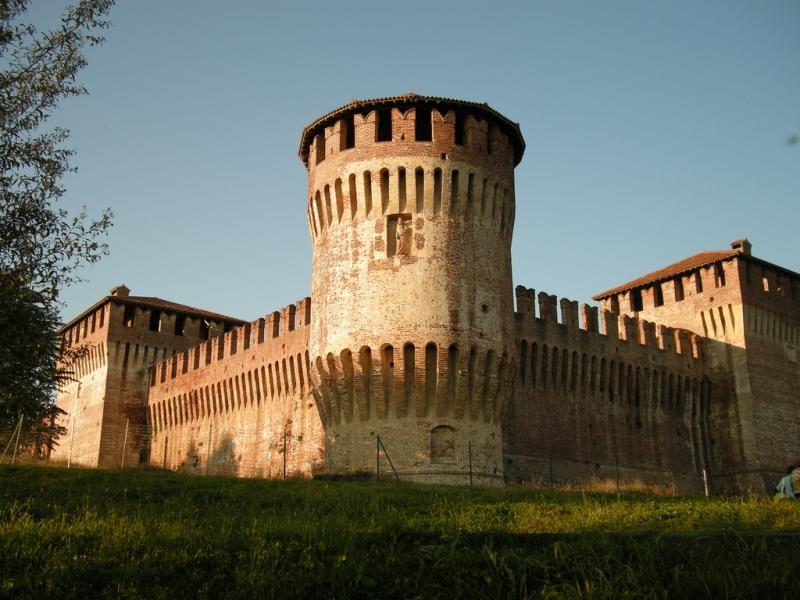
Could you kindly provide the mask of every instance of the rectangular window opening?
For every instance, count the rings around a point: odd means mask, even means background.
[[[324,160],[326,155],[325,140],[325,134],[324,130],[317,134],[316,139],[315,145],[316,149],[316,164],[320,163]]]
[[[642,296],[641,289],[635,289],[631,291],[631,311],[638,312],[643,310]]]
[[[185,335],[185,331],[186,317],[185,315],[176,315],[174,331],[175,335],[181,336]]]
[[[379,142],[392,141],[392,128],[391,109],[379,109],[376,114],[377,121],[376,126],[376,141]]]
[[[340,150],[350,149],[355,147],[355,138],[354,115],[348,115],[341,120],[340,131]]]
[[[124,326],[129,328],[134,326],[135,320],[135,306],[126,304],[124,308],[123,322]]]
[[[663,292],[661,284],[655,284],[653,288],[654,294],[654,306],[658,307],[663,306],[664,302],[663,297]]]
[[[725,286],[725,275],[723,267],[721,263],[717,263],[714,265],[715,281],[715,287],[721,287]]]
[[[199,336],[201,340],[208,340],[210,331],[209,322],[205,319],[201,318],[199,328]]]
[[[149,328],[152,331],[161,331],[161,311],[154,309],[150,311]]]
[[[402,167],[398,167],[398,186],[399,204],[399,208],[401,212],[405,212],[407,203],[406,186],[406,170]]]
[[[675,301],[681,301],[685,298],[682,278],[679,276],[674,279]]]
[[[461,111],[456,111],[455,116],[455,145],[463,145],[465,138],[465,116]]]
[[[432,141],[432,133],[431,108],[419,107],[416,109],[415,128],[415,140],[419,142],[422,141]]]

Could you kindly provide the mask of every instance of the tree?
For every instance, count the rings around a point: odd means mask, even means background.
[[[65,191],[60,182],[65,174],[76,170],[71,163],[75,151],[64,146],[70,132],[64,128],[46,128],[48,119],[62,99],[87,93],[77,80],[77,74],[87,63],[82,50],[104,41],[96,33],[110,25],[105,19],[115,0],[80,0],[75,7],[67,7],[57,29],[41,32],[32,25],[19,22],[28,7],[28,0],[0,0],[0,199],[0,430],[10,428],[23,413],[30,427],[48,433],[50,439],[61,432],[53,425],[56,412],[54,390],[70,376],[67,366],[80,350],[66,348],[59,335],[59,293],[67,286],[80,280],[77,270],[109,253],[104,239],[111,224],[111,212],[107,210],[96,219],[89,218],[84,207],[74,215],[57,205]]]

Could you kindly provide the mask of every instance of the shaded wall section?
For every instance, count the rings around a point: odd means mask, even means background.
[[[551,470],[559,482],[591,478],[614,479],[617,469],[624,480],[638,479],[648,483],[670,484],[673,478],[681,491],[702,491],[703,475],[711,457],[708,442],[708,418],[711,384],[704,374],[700,337],[683,330],[677,330],[606,311],[600,311],[586,305],[581,306],[582,323],[579,327],[578,303],[542,293],[538,294],[539,316],[535,316],[535,292],[518,286],[516,322],[518,341],[518,366],[514,395],[504,419],[505,472],[509,481],[549,479]]]

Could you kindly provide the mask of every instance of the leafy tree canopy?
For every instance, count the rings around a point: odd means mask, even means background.
[[[87,64],[83,50],[104,41],[97,33],[109,26],[107,16],[114,0],[82,0],[75,6],[67,7],[57,28],[44,32],[23,21],[29,0],[0,0],[0,430],[9,428],[22,413],[33,428],[42,428],[55,417],[54,390],[71,375],[67,366],[79,351],[64,347],[59,337],[59,294],[63,288],[80,280],[77,270],[109,253],[105,238],[112,221],[109,209],[93,220],[83,208],[73,215],[57,204],[65,191],[60,182],[66,173],[73,171],[74,150],[64,146],[70,131],[59,127],[47,127],[47,121],[62,99],[87,93],[77,79],[78,72]],[[59,433],[52,426],[49,433]]]

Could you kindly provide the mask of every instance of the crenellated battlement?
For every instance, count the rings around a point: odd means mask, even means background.
[[[311,298],[307,297],[295,303],[279,310],[195,346],[152,365],[150,376],[150,386],[155,387],[212,364],[223,361],[260,345],[266,345],[265,349],[272,347],[280,355],[287,340],[294,337],[295,333],[301,330],[303,335],[307,340],[311,316]]]
[[[409,342],[399,348],[387,343],[376,349],[365,346],[357,350],[345,349],[338,355],[319,356],[313,359],[311,372],[312,388],[323,424],[336,426],[354,422],[404,420],[466,420],[499,423],[514,381],[515,367],[514,358],[474,346],[464,347],[455,342],[442,349],[433,341],[420,348]]]
[[[454,158],[489,159],[514,166],[520,161],[525,148],[519,126],[485,104],[411,94],[402,96],[365,100],[356,100],[324,115],[304,129],[301,139],[299,155],[311,173],[319,166],[343,153],[361,152],[376,157],[426,153],[436,157],[443,152],[455,154]]]
[[[515,317],[518,332],[532,325],[556,324],[562,326],[567,330],[593,336],[598,340],[615,342],[625,342],[680,355],[682,357],[696,360],[702,357],[702,338],[687,330],[668,327],[632,316],[619,314],[575,301],[541,292],[537,296],[535,290],[518,285],[516,289],[517,310]],[[537,316],[535,308],[537,302],[539,307]]]
[[[519,286],[513,289],[511,243],[516,214],[515,171],[526,149],[519,125],[483,103],[410,94],[352,102],[319,117],[302,131],[299,154],[308,172],[306,213],[312,245],[311,297],[250,322],[158,298],[134,295],[122,284],[61,328],[78,378],[58,392],[59,422],[69,431],[53,456],[92,466],[149,464],[183,471],[272,477],[372,471],[386,457],[401,480],[458,484],[619,478],[621,473],[663,486],[668,477],[682,494],[708,485],[772,489],[772,480],[796,449],[796,384],[800,359],[800,274],[752,256],[750,241],[739,238],[726,250],[700,252],[595,296],[599,307]]]

